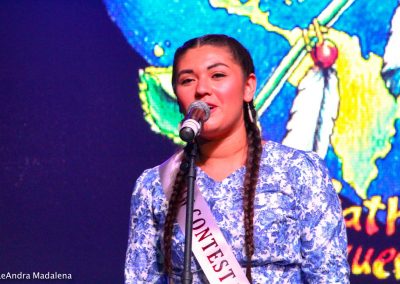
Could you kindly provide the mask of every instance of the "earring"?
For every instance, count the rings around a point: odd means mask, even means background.
[[[247,103],[247,107],[249,119],[250,119],[251,123],[254,123],[254,120],[252,112],[252,108],[250,104],[251,103]]]

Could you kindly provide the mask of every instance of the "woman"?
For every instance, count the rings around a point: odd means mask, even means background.
[[[197,160],[197,187],[211,211],[222,234],[250,283],[348,283],[349,269],[346,258],[347,240],[340,204],[325,167],[315,154],[292,149],[270,141],[262,141],[253,102],[256,85],[253,62],[247,50],[236,39],[223,35],[208,35],[190,40],[177,50],[174,59],[172,83],[181,109],[185,112],[194,100],[204,101],[210,108],[210,117],[205,123],[200,135],[196,140],[200,153]],[[166,283],[169,279],[179,284],[182,271],[184,235],[176,221],[182,195],[185,188],[185,171],[183,167],[176,172],[168,201],[160,179],[159,166],[145,171],[137,181],[132,198],[131,224],[125,270],[126,283]],[[200,265],[195,257],[192,262],[193,283],[209,283]],[[180,162],[186,162],[184,155]]]

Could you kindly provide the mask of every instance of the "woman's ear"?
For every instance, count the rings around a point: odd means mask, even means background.
[[[255,74],[253,73],[251,73],[247,78],[245,83],[244,96],[244,100],[245,102],[249,102],[253,100],[256,88],[257,83]]]

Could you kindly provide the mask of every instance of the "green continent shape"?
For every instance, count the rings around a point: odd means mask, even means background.
[[[163,135],[173,140],[174,143],[179,144],[183,143],[179,136],[178,128],[182,118],[182,114],[180,113],[176,98],[164,85],[169,84],[170,81],[171,68],[159,68],[151,66],[139,71],[139,96],[141,100],[144,113],[145,120],[150,124],[152,131]]]

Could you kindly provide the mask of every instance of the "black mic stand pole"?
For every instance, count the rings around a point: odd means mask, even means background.
[[[192,241],[193,219],[194,195],[194,189],[196,177],[195,161],[197,156],[198,151],[196,142],[192,141],[193,142],[189,142],[185,148],[186,155],[188,155],[189,161],[189,165],[187,177],[187,194],[186,213],[185,236],[184,259],[184,266],[182,275],[182,279],[184,284],[191,284],[192,282],[191,262],[192,250]]]

